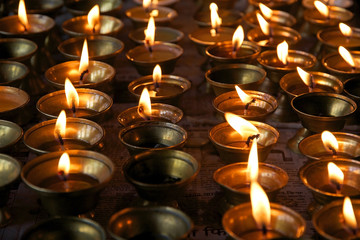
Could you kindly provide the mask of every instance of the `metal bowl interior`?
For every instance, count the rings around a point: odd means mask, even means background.
[[[188,216],[179,210],[169,207],[162,206],[158,207],[127,208],[114,214],[111,218],[108,225],[108,229],[112,237],[117,240],[138,239],[186,239],[186,238],[192,227],[192,221]]]
[[[60,9],[64,4],[64,0],[26,0],[25,2],[27,14],[51,14],[56,13],[56,11]],[[11,0],[9,3],[9,8],[16,12],[17,12],[18,8],[19,2],[18,0]]]
[[[14,112],[15,111],[21,109],[27,105],[30,100],[30,96],[24,91],[18,88],[16,88],[8,86],[0,86],[0,103],[1,101],[0,108],[0,117],[2,117]]]
[[[344,92],[352,99],[357,103],[360,103],[360,80],[358,77],[354,77],[349,79],[344,82]]]
[[[105,240],[106,236],[105,232],[101,226],[97,223],[89,219],[73,217],[55,217],[43,221],[31,227],[25,232],[21,238],[21,240],[45,240],[50,239],[54,240],[69,239],[69,235],[73,239],[101,240]]]
[[[23,132],[22,128],[18,125],[12,122],[4,120],[0,120],[0,136],[1,134],[0,143],[0,151],[4,151],[8,149],[15,144],[22,138]]]
[[[103,128],[95,122],[86,119],[78,118],[67,118],[66,133],[65,137],[63,137],[64,143],[64,148],[68,150],[77,149],[92,149],[101,146],[105,133]],[[24,135],[24,142],[27,147],[31,150],[38,154],[41,154],[56,151],[60,151],[61,147],[58,141],[54,136],[54,131],[56,119],[45,121],[35,125],[26,131]]]
[[[20,86],[21,82],[26,79],[29,73],[29,70],[27,66],[19,62],[13,61],[0,61],[0,85],[4,85],[13,86],[15,87]]]
[[[220,8],[218,12],[219,16],[222,20],[222,22],[221,26],[224,27],[237,27],[242,21],[242,14],[240,11],[228,9],[222,9]],[[210,14],[208,10],[204,11],[199,11],[194,15],[194,19],[199,26],[202,27],[211,27],[211,23]]]
[[[32,41],[26,39],[18,38],[3,38],[5,39],[0,39],[0,59],[5,60],[19,61],[22,62],[28,60],[34,55],[38,48],[36,44]]]
[[[105,60],[109,58],[114,57],[122,52],[124,46],[123,42],[115,38],[106,36],[87,36],[88,49],[89,59],[92,60]],[[58,47],[59,52],[71,60],[80,60],[83,45],[85,37],[77,37],[75,38],[71,38],[61,43]]]
[[[299,149],[302,154],[306,156],[312,160],[321,160],[322,158],[331,157],[333,156],[333,153],[325,148],[323,143],[321,139],[321,133],[315,134],[305,138],[299,144]],[[355,158],[360,156],[360,136],[354,134],[341,132],[333,132],[333,133],[337,140],[339,145],[339,148],[337,152],[336,157]]]
[[[17,160],[10,156],[5,154],[0,153],[0,192],[1,194],[3,190],[7,190],[7,189],[11,183],[12,184],[15,180],[17,180],[20,175],[21,170],[21,166],[20,164]],[[1,198],[0,202],[2,202]]]
[[[163,42],[176,43],[180,41],[184,36],[184,34],[180,31],[176,29],[168,27],[164,27],[160,26],[155,28],[155,41]],[[145,35],[144,32],[145,28],[139,28],[129,33],[129,38],[133,41],[138,44],[144,44]]]
[[[260,46],[270,48],[275,48],[277,45],[285,40],[289,45],[294,45],[300,41],[301,39],[301,35],[295,30],[288,27],[278,26],[273,26],[272,29],[273,33],[273,37],[269,38],[268,36],[263,34],[259,26],[248,31],[247,36],[248,40]]]
[[[74,15],[87,15],[88,13],[95,4],[99,4],[101,14],[109,14],[107,15],[117,14],[120,9],[121,9],[122,5],[123,4],[121,0],[104,0],[100,1],[94,0],[67,0],[65,3],[66,8]]]
[[[149,11],[145,9],[141,6],[139,6],[127,10],[125,13],[127,17],[131,19],[133,21],[141,24],[145,24],[147,23],[150,16],[149,13],[153,10],[158,10],[158,14],[155,18],[154,16],[155,23],[160,24],[164,23],[169,22],[174,19],[178,15],[176,11],[173,9],[167,7],[157,6],[153,9],[150,8]]]
[[[172,148],[180,148],[184,145],[187,138],[187,132],[182,128],[174,124],[165,122],[148,121],[146,122],[139,122],[124,128],[120,130],[119,134],[119,138],[122,143],[126,146],[130,153],[136,153],[148,150],[162,150]]]

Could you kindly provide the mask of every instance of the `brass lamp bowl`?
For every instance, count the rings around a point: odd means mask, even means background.
[[[185,144],[187,137],[187,133],[185,129],[172,123],[152,121],[145,122],[139,122],[121,129],[118,136],[120,140],[128,150],[131,155],[135,154],[149,150],[157,151],[161,151],[167,149],[176,149],[180,148]]]
[[[277,0],[269,2],[266,0],[249,0],[249,3],[254,6],[258,7],[260,2],[261,3],[266,4],[269,8],[274,9],[288,10],[292,5],[293,4],[297,2],[297,0]]]
[[[272,27],[273,26],[280,26],[291,27],[296,24],[296,18],[290,14],[284,11],[274,10],[273,9],[272,15],[270,19],[266,19]],[[258,27],[259,25],[256,15],[258,14],[256,13],[262,13],[258,10],[245,14],[243,18],[247,25],[248,24],[250,27],[255,28],[253,27]]]
[[[205,73],[205,77],[207,81],[212,87],[216,96],[226,92],[233,91],[236,84],[243,90],[257,90],[266,77],[266,72],[261,68],[254,65],[246,64],[230,64],[228,65],[223,65],[212,68]]]
[[[121,53],[124,48],[123,42],[114,37],[104,36],[87,36],[89,60],[101,61],[105,62],[109,64],[113,64],[117,56]],[[82,49],[85,37],[77,37],[75,38],[71,38],[66,40],[61,43],[58,47],[59,52],[69,60],[80,60],[81,56]]]
[[[56,14],[57,11],[61,9],[64,4],[64,0],[26,0],[25,2],[27,14],[35,14],[52,15]],[[10,0],[9,3],[9,8],[16,12],[16,14],[18,10],[19,0]]]
[[[120,0],[104,0],[100,1],[94,0],[66,0],[65,2],[65,6],[70,13],[76,16],[83,15],[87,15],[88,13],[94,5],[99,4],[100,10],[101,15],[117,15],[119,12],[122,6],[122,1]]]
[[[221,160],[228,164],[236,162],[243,162],[248,161],[248,156],[250,151],[250,147],[246,146],[245,141],[246,143],[247,139],[243,139],[226,121],[213,127],[209,132],[209,137],[211,141],[214,145],[218,152]],[[261,122],[249,121],[259,130],[260,134],[258,140],[258,158],[260,162],[265,161],[271,150],[277,141],[279,137],[279,133],[276,129],[269,125]]]
[[[279,204],[274,203],[270,203],[271,213],[271,231],[269,228],[269,235],[272,234],[273,239],[296,239],[300,238],[305,232],[306,226],[306,222],[300,214],[289,208]],[[222,220],[222,224],[226,232],[230,235],[231,239],[237,240],[248,239],[254,239],[253,234],[260,233],[257,236],[261,237],[261,230],[256,223],[252,216],[252,212],[251,203],[247,202],[236,206],[230,209],[223,215]]]
[[[159,26],[158,28],[158,25],[155,29],[155,41],[162,42],[176,43],[183,39],[184,35],[182,32],[174,28]],[[143,31],[147,28],[139,28],[129,33],[129,38],[134,42],[139,45],[144,44],[145,35]]]
[[[153,10],[157,10],[158,11],[158,15],[154,17],[155,25],[158,26],[163,26],[169,24],[175,18],[179,15],[177,13],[174,9],[166,7],[161,6],[149,7],[149,9],[146,9],[142,6],[138,6],[129,9],[125,12],[126,16],[130,19],[135,26],[135,28],[139,28],[146,27],[150,16],[150,14]]]
[[[344,224],[343,211],[343,206],[344,200],[337,200],[339,201],[334,201],[326,205],[312,216],[312,223],[316,231],[320,235],[325,239],[333,240],[350,239],[357,239],[357,237],[346,228],[346,224]],[[352,205],[356,217],[358,213],[360,210],[360,200],[356,199],[351,199]]]
[[[250,64],[254,62],[261,51],[261,47],[251,42],[247,41],[243,41],[241,46],[235,53],[235,57],[233,50],[232,42],[224,42],[218,43],[214,45],[208,46],[205,51],[206,55],[210,58],[212,66],[217,66],[221,64],[244,63]]]
[[[151,120],[169,122],[173,123],[177,123],[182,119],[183,115],[183,114],[182,110],[174,106],[166,104],[157,103],[153,103],[152,105],[151,103]],[[129,126],[138,122],[142,122],[146,121],[138,114],[138,108],[137,106],[126,109],[118,115],[117,119],[120,124],[124,126]]]
[[[151,96],[150,98],[152,103],[166,103],[170,104],[177,105],[178,102],[181,96],[191,88],[191,82],[187,79],[179,76],[171,75],[162,75],[161,82],[160,81],[159,91],[156,96]],[[134,95],[138,99],[139,99],[144,88],[146,87],[150,90],[155,90],[154,86],[153,75],[148,75],[139,78],[133,81],[128,85],[128,89],[130,93]]]
[[[309,162],[302,167],[299,172],[300,179],[306,187],[310,189],[313,195],[315,200],[318,204],[323,205],[335,200],[343,199],[346,196],[348,196],[356,198],[360,198],[360,165],[359,161],[349,159],[341,157],[333,158],[332,156],[327,158],[323,158],[322,160]],[[333,162],[341,169],[344,174],[344,183],[343,181],[341,192],[336,192],[334,187],[330,185],[327,166],[329,162]]]
[[[62,27],[64,32],[72,37],[84,36],[97,35],[103,35],[116,37],[121,30],[124,26],[124,23],[119,19],[112,16],[102,15],[100,17],[100,27],[98,31],[94,33],[92,29],[88,25],[87,15],[82,16],[78,16],[70,19],[63,22]]]
[[[318,72],[308,72],[312,75],[314,83],[314,87],[313,92],[323,92],[338,93],[340,94],[343,90],[343,83],[336,77],[326,73]],[[302,80],[297,72],[290,72],[281,78],[279,83],[282,90],[286,93],[290,100],[294,97],[309,92],[309,89]]]
[[[213,105],[217,111],[221,114],[221,118],[225,112],[231,112],[244,118],[248,120],[260,121],[264,121],[267,117],[277,109],[278,104],[276,98],[268,94],[262,92],[249,90],[245,90],[244,92],[255,100],[255,102],[250,104],[245,115],[245,105],[241,100],[238,95],[236,91],[227,92],[220,95],[216,97],[213,101]]]
[[[19,62],[13,61],[6,61],[0,60],[0,86],[8,86],[19,87],[24,80],[25,82],[29,73],[29,68],[25,65]]]
[[[200,168],[199,162],[189,154],[185,152],[177,150],[165,150],[161,151],[149,151],[138,154],[130,158],[123,167],[123,172],[125,177],[135,188],[141,198],[151,202],[163,202],[175,200],[182,194],[186,186],[188,186],[195,178],[199,172]]]
[[[30,64],[29,60],[36,52],[38,48],[36,44],[33,41],[21,38],[2,38],[4,39],[0,39],[0,59],[2,60],[17,61],[27,64],[26,63]]]
[[[76,111],[76,117],[89,119],[95,121],[99,121],[103,120],[113,104],[112,98],[103,92],[92,89],[84,88],[76,88],[79,98],[79,105]],[[37,102],[36,107],[43,117],[47,119],[56,119],[62,110],[66,111],[67,116],[72,116],[72,110],[69,108],[64,90],[54,92],[50,93],[40,98]]]
[[[24,91],[18,88],[7,86],[0,86],[0,119],[8,120],[16,123],[20,125],[25,124],[31,117],[28,111],[28,104],[30,100],[30,96]]]
[[[333,134],[337,139],[339,146],[339,150],[338,148],[337,153],[334,157],[332,153],[325,148],[321,138],[321,134],[320,133],[309,136],[303,139],[299,144],[299,148],[300,152],[311,160],[320,160],[324,158],[329,158],[333,156],[334,160],[338,157],[345,158],[355,158],[360,156],[360,136],[354,134],[341,132],[333,132]]]
[[[35,158],[27,163],[24,167],[21,173],[22,181],[30,188],[37,193],[45,210],[51,215],[61,216],[76,215],[82,214],[90,211],[96,206],[100,193],[110,181],[113,176],[115,171],[115,167],[112,161],[104,155],[93,151],[75,150],[66,151],[69,155],[71,164],[70,167],[70,176],[68,180],[69,189],[58,189],[61,182],[58,176],[58,163],[63,152],[59,151],[45,154]],[[72,182],[75,185],[71,186]],[[58,181],[57,187],[55,186]]]
[[[9,213],[5,207],[10,193],[11,187],[19,177],[20,175],[21,170],[21,166],[19,162],[14,158],[8,155],[0,153],[0,209],[0,227],[2,227],[6,225],[10,222],[11,218],[10,214]]]
[[[61,217],[53,217],[36,224],[31,227],[22,235],[21,240],[46,240],[51,239],[55,240],[66,239],[76,239],[99,240],[106,240],[106,234],[103,228],[97,223],[89,219],[66,216]]]
[[[103,146],[103,142],[105,131],[101,126],[94,122],[86,119],[80,118],[66,118],[66,134],[63,138],[64,142],[64,148],[67,150],[78,149],[82,150],[93,149],[101,149]],[[54,131],[56,119],[52,119],[37,124],[33,126],[25,132],[23,142],[29,149],[37,154],[42,154],[57,151],[61,151],[61,146],[57,139],[56,139],[54,135]]]
[[[0,143],[0,152],[4,152],[8,151],[12,147],[22,138],[23,132],[22,128],[18,125],[12,122],[4,120],[0,120],[0,136],[1,134]]]
[[[227,165],[218,169],[214,172],[213,177],[214,181],[221,187],[224,192],[227,203],[231,206],[250,201],[250,182],[248,179],[248,174],[247,167],[248,163],[244,162],[240,162]],[[275,201],[276,196],[279,191],[287,184],[288,180],[288,176],[286,172],[282,169],[274,165],[263,163],[259,163],[259,173],[258,182],[263,188],[267,194],[271,201]]]
[[[348,79],[344,82],[344,91],[350,98],[354,100],[357,104],[360,103],[360,88],[359,77],[356,77]]]
[[[348,37],[341,33],[341,32],[338,26],[331,28],[326,28],[322,29],[317,32],[317,38],[320,42],[326,46],[327,53],[328,52],[333,52],[338,51],[338,48],[340,45],[344,47],[349,50],[359,50],[360,46],[360,28],[355,28],[353,27],[351,28],[352,32],[352,36]]]
[[[114,214],[110,219],[108,225],[108,230],[112,238],[117,240],[138,239],[158,239],[181,240],[186,239],[193,226],[193,224],[190,218],[180,210],[171,207],[161,206],[155,207],[127,208]]]
[[[359,77],[360,75],[360,68],[356,67],[358,68],[353,69],[342,57],[338,52],[333,52],[323,57],[321,61],[323,66],[333,75],[334,75],[340,78],[338,79],[345,80],[354,77]],[[360,57],[360,51],[350,51],[350,54],[356,59]]]
[[[333,131],[337,131],[341,130],[344,126],[348,117],[357,110],[357,106],[355,102],[349,98],[338,94],[332,93],[323,93],[319,92],[317,93],[308,93],[292,98],[291,104],[293,108],[297,114],[303,126],[310,131],[316,133],[321,132],[325,130]]]

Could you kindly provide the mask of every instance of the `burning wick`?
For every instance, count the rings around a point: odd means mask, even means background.
[[[19,2],[18,9],[18,16],[20,23],[24,28],[24,32],[27,32],[28,30],[29,24],[27,16],[25,4],[24,0],[20,0]]]
[[[154,69],[153,72],[153,80],[155,92],[158,93],[160,89],[160,83],[162,75],[162,73],[161,68],[159,64],[157,64]]]
[[[244,31],[241,25],[239,25],[233,35],[232,40],[232,45],[233,49],[232,50],[232,58],[236,58],[236,54],[238,50],[241,46],[243,42],[244,38]]]
[[[140,116],[146,121],[151,120],[151,112],[152,114],[151,105],[151,101],[149,92],[147,88],[145,87],[143,90],[139,100],[139,103],[137,111]]]
[[[88,48],[87,40],[85,38],[83,45],[80,62],[79,66],[79,70],[80,74],[79,84],[83,84],[83,79],[84,81],[85,74],[89,73],[88,67],[89,63],[89,59]]]
[[[153,16],[150,16],[147,27],[144,31],[145,37],[144,44],[146,48],[147,48],[150,53],[151,55],[153,51],[152,46],[154,45],[155,37],[155,21]]]
[[[61,156],[58,163],[58,172],[57,174],[62,182],[63,182],[65,191],[68,191],[69,187],[67,180],[68,180],[70,168],[70,158],[68,154],[69,153],[64,152]]]
[[[333,162],[329,162],[327,166],[328,170],[329,180],[330,184],[333,185],[336,191],[336,193],[340,193],[341,191],[344,178],[344,174],[340,168],[335,164]]]
[[[315,83],[314,76],[312,74],[305,71],[301,68],[300,67],[296,67],[298,74],[303,82],[308,86],[309,92],[313,92],[313,90],[315,87]]]
[[[83,82],[83,81],[85,74],[89,73],[89,70],[87,69],[85,70],[82,72],[81,71],[80,78],[80,84],[84,83]]]
[[[249,148],[251,140],[256,139],[254,138],[258,139],[260,136],[260,134],[256,134],[256,135],[249,136],[247,139],[246,144]]]
[[[67,102],[69,107],[70,107],[73,114],[73,117],[76,117],[76,110],[79,105],[79,97],[77,92],[75,88],[72,84],[70,80],[67,78],[66,77],[65,84],[65,93]]]
[[[66,130],[66,114],[64,110],[62,110],[59,115],[56,122],[54,130],[54,134],[56,139],[59,143],[62,151],[64,151],[65,150],[63,137],[61,136],[65,136]]]
[[[344,199],[343,205],[343,209],[342,209],[344,221],[343,223],[345,231],[346,231],[350,234],[356,236],[358,236],[358,227],[356,218],[351,201],[350,197],[346,196]]]
[[[58,175],[62,181],[67,181],[67,176],[63,170],[60,170],[58,173]]]
[[[218,7],[216,3],[212,2],[209,6],[210,11],[211,27],[210,33],[212,37],[214,37],[219,33],[219,29],[222,23],[222,19],[219,17],[218,12]]]
[[[241,89],[240,87],[236,86],[235,87],[236,91],[238,95],[241,100],[241,101],[245,103],[244,110],[244,115],[247,115],[247,111],[249,107],[251,104],[256,102],[256,99],[251,97],[242,90]]]

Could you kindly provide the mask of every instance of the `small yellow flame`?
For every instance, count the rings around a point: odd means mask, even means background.
[[[218,12],[218,7],[216,3],[211,3],[209,7],[210,9],[211,27],[212,28],[211,35],[214,36],[217,34],[217,28],[219,28],[220,27],[222,23],[222,19],[219,17]]]
[[[303,82],[308,86],[312,85],[311,84],[311,74],[303,70],[302,68],[298,67],[296,68],[299,75]]]
[[[257,142],[256,138],[255,138],[252,143],[252,144],[249,155],[247,169],[248,178],[250,181],[251,182],[257,181],[258,177],[258,168],[259,170],[258,161],[258,157]]]
[[[79,72],[81,75],[84,71],[88,70],[89,63],[88,46],[87,41],[85,38],[83,45],[80,61],[79,68]]]
[[[20,0],[19,2],[18,9],[18,16],[19,20],[24,27],[28,30],[29,29],[29,25],[27,16],[25,4],[24,0]]]
[[[259,13],[256,14],[257,18],[257,19],[259,23],[260,28],[264,35],[270,35],[270,27],[269,23],[263,18],[263,16]]]
[[[162,76],[162,72],[161,68],[159,64],[158,64],[154,67],[153,74],[153,81],[155,85],[160,84]]]
[[[236,85],[235,88],[238,95],[241,100],[244,104],[246,104],[250,103],[253,99],[253,98],[244,92],[241,88]]]
[[[144,6],[142,7],[146,9],[150,7],[151,1],[152,0],[143,0],[142,6]]]
[[[345,222],[345,224],[353,230],[359,229],[358,228],[357,221],[355,215],[351,201],[351,200],[347,195],[344,199],[343,208],[343,215]]]
[[[147,88],[145,87],[143,90],[139,100],[138,110],[137,110],[139,115],[144,119],[149,119],[151,115],[152,110],[151,109],[151,101],[149,92]]]
[[[338,151],[339,147],[338,141],[337,140],[335,136],[330,132],[325,130],[325,131],[322,132],[321,137],[324,146],[328,151],[332,151],[333,153],[333,149],[336,153]]]
[[[356,67],[354,59],[348,50],[342,46],[339,46],[338,50],[340,55],[341,55],[344,60],[352,67]]]
[[[250,194],[252,210],[252,214],[254,219],[257,224],[259,229],[263,229],[263,227],[269,228],[268,227],[270,226],[271,222],[271,212],[270,203],[268,198],[265,192],[258,182],[252,182],[250,188]]]
[[[352,28],[347,25],[343,23],[339,23],[339,28],[342,34],[347,37],[351,37],[353,33]]]
[[[226,112],[225,114],[225,118],[231,127],[240,134],[243,138],[247,138],[251,136],[253,136],[259,134],[259,130],[252,124],[248,121],[232,113]]]
[[[288,61],[287,59],[288,57],[288,45],[286,41],[284,40],[282,43],[278,44],[277,49],[277,55],[280,61],[285,65],[287,65]]]
[[[96,4],[89,12],[87,16],[88,24],[90,28],[91,29],[95,32],[99,30],[100,26],[100,9],[98,4]]]
[[[79,104],[79,97],[77,92],[75,88],[71,82],[68,78],[66,78],[65,83],[65,92],[66,98],[69,108],[78,108]]]
[[[342,185],[343,183],[344,178],[344,174],[340,168],[335,164],[333,162],[329,162],[327,168],[328,166],[328,174],[330,182],[335,183],[338,185]]]
[[[268,7],[262,3],[259,3],[259,7],[262,14],[266,19],[271,19],[271,18],[273,14],[273,10],[272,10]]]
[[[316,0],[315,2],[314,0],[314,4],[316,8],[320,13],[322,15],[327,18],[329,17],[329,13],[330,13],[329,9],[327,5],[320,1]]]
[[[155,24],[154,17],[152,16],[150,16],[147,28],[144,30],[145,38],[145,47],[149,49],[154,45],[155,35]]]
[[[54,134],[56,139],[60,138],[58,137],[64,138],[66,133],[66,114],[64,110],[62,110],[59,115],[56,122],[54,130]]]
[[[58,172],[62,172],[65,174],[63,175],[68,175],[70,171],[70,158],[68,154],[68,152],[67,154],[66,152],[62,154],[59,160],[58,165]]]
[[[244,40],[244,31],[242,27],[242,26],[239,25],[234,33],[232,38],[232,42],[233,50],[236,51],[240,48]]]

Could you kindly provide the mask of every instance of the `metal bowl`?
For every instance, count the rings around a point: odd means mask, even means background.
[[[0,39],[0,59],[2,60],[17,61],[25,63],[30,63],[25,61],[29,61],[31,57],[35,54],[38,48],[38,46],[33,41],[21,38],[2,38],[4,39]]]
[[[118,240],[137,239],[166,239],[181,240],[186,238],[193,226],[191,219],[185,214],[179,210],[169,207],[159,206],[156,207],[126,208],[116,213],[110,218],[108,226],[108,231],[113,238]]]
[[[25,2],[27,14],[35,14],[52,15],[56,14],[56,12],[62,8],[64,4],[64,0],[26,0]],[[9,3],[9,9],[12,9],[16,14],[18,10],[19,0],[10,0]]]
[[[22,138],[23,132],[22,128],[18,125],[12,122],[4,120],[0,120],[0,137],[1,135],[0,142],[0,152],[4,152],[8,150],[16,144]]]
[[[155,41],[162,42],[176,43],[183,39],[184,35],[182,32],[176,29],[168,27],[157,26],[155,29]],[[145,35],[143,31],[147,28],[139,28],[129,33],[129,38],[137,44],[144,44]]]
[[[135,154],[149,150],[157,151],[161,151],[167,149],[174,149],[181,148],[185,144],[187,137],[187,133],[185,129],[172,123],[152,121],[148,121],[146,122],[139,122],[121,129],[119,133],[119,139],[125,146],[128,150],[130,154]]]
[[[0,61],[0,86],[9,86],[18,87],[20,86],[22,82],[26,81],[27,78],[29,74],[29,68],[25,65],[19,62],[13,61]]]
[[[123,4],[121,0],[104,0],[100,1],[94,0],[66,0],[65,2],[65,6],[71,14],[75,15],[76,16],[83,15],[87,15],[88,13],[95,4],[99,4],[100,9],[100,13],[106,15],[114,15],[118,14]]]
[[[46,240],[50,239],[54,240],[67,239],[76,239],[99,240],[106,240],[106,234],[103,228],[97,223],[89,219],[74,217],[52,217],[52,218],[42,221],[36,224],[31,227],[22,235],[21,240]]]
[[[155,24],[157,26],[161,26],[169,24],[172,20],[178,16],[177,12],[173,9],[167,7],[157,6],[153,8],[151,8],[151,7],[147,10],[141,6],[137,6],[129,9],[125,12],[126,16],[131,19],[132,23],[134,24],[136,29],[137,28],[146,27],[150,16],[150,12],[153,10],[158,10],[158,14],[155,18],[154,16]]]
[[[153,202],[163,202],[175,200],[182,194],[186,186],[188,186],[195,178],[199,172],[200,168],[199,162],[189,154],[185,152],[176,150],[165,150],[161,151],[149,151],[138,154],[130,158],[123,167],[123,172],[125,177],[136,189],[141,198]]]
[[[0,119],[3,119],[15,122],[21,125],[28,121],[29,118],[27,110],[28,104],[30,100],[30,96],[24,91],[18,88],[7,86],[0,86]]]

